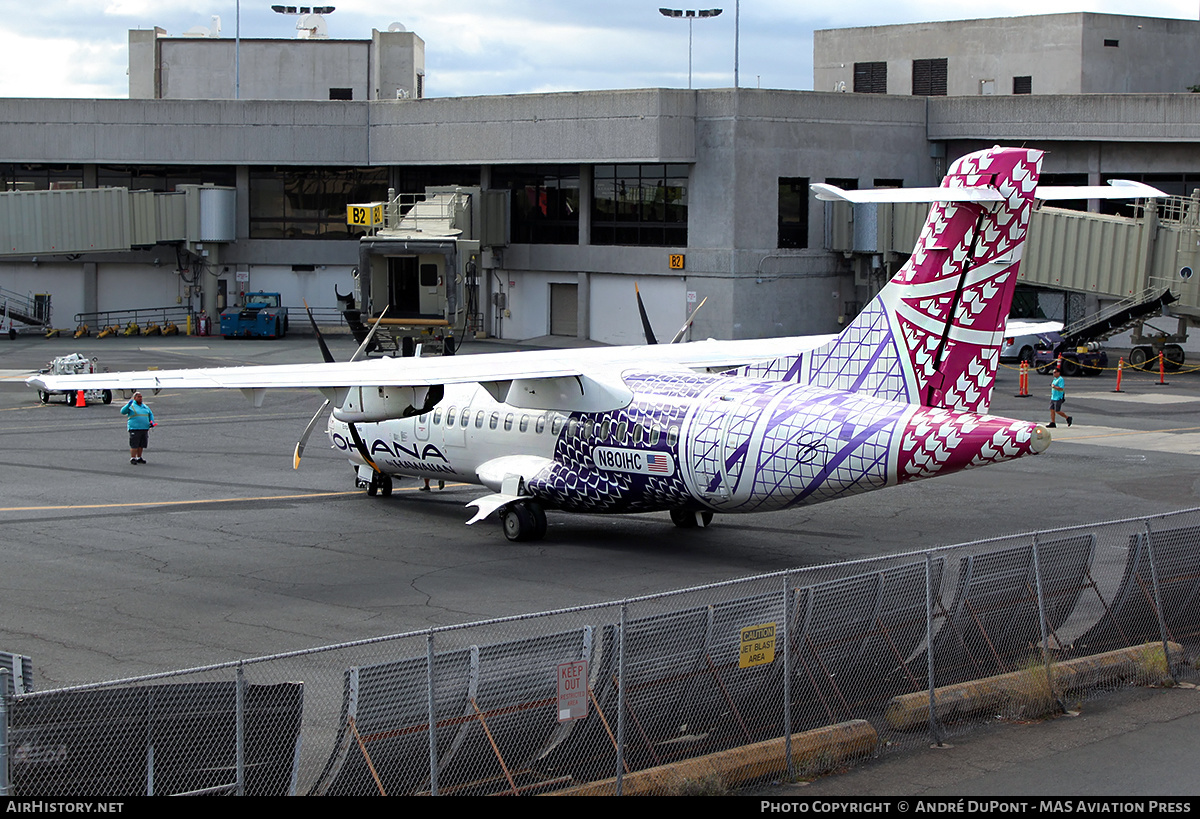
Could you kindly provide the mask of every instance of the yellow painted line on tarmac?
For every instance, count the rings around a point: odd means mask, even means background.
[[[242,497],[152,502],[133,502],[101,504],[66,505],[15,507],[0,507],[0,512],[64,511],[94,509],[143,508],[151,507],[201,505],[206,504],[323,498],[364,494],[361,489],[347,491],[251,497]],[[392,491],[402,491],[413,492],[419,490],[417,486],[398,488]],[[447,488],[469,486],[468,483],[447,484]]]
[[[211,504],[220,503],[304,499],[360,494],[361,490],[288,495],[264,496],[241,498],[225,498],[192,500],[99,504],[11,507],[0,508],[0,512],[61,511],[93,509],[106,509]]]

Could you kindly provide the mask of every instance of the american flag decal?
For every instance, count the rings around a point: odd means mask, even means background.
[[[670,474],[670,461],[667,455],[660,453],[647,453],[647,472],[657,474]]]

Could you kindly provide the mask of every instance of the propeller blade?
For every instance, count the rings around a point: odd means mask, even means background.
[[[381,471],[370,456],[362,439],[353,423],[347,423],[348,427],[357,450],[366,462],[376,473],[381,474]]]
[[[375,321],[366,337],[351,358],[350,361],[358,360],[370,344],[373,337],[380,323],[386,315],[390,306],[387,306]]]
[[[640,316],[647,344],[654,345],[658,343],[649,320],[637,283],[635,281],[635,292]]]
[[[325,362],[332,364],[335,360],[328,347],[319,329],[312,312],[306,300],[302,300],[310,322],[315,334]]]
[[[306,427],[296,446],[294,453],[294,470],[298,470],[300,461],[307,441],[310,435],[316,426],[321,417],[329,407],[331,403],[329,400],[325,400]]]
[[[683,338],[685,334],[692,324],[694,319],[707,300],[707,295],[697,306],[688,317],[685,322],[677,332],[670,342],[672,344],[680,342]]]

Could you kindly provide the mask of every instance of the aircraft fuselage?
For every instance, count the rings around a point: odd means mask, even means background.
[[[898,402],[862,394],[786,382],[686,373],[626,372],[623,380],[635,396],[627,407],[595,413],[527,410],[496,402],[486,390],[476,385],[450,386],[436,409],[421,416],[354,425],[375,465],[387,475],[466,481],[500,487],[485,465],[508,459],[520,462],[526,494],[549,507],[582,512],[631,512],[689,509],[729,513],[768,511],[814,503],[1042,451],[1050,438],[1033,423]],[[332,444],[356,465],[365,465],[346,423],[331,419],[328,430]]]

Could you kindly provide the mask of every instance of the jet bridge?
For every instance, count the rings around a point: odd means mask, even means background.
[[[63,190],[1,192],[0,197],[0,257],[30,257],[114,252],[163,244],[180,244],[203,264],[217,264],[220,244],[236,240],[236,189],[204,185],[180,185],[175,192],[159,192],[118,188],[90,188]],[[204,293],[204,308],[212,315],[216,314],[216,290]]]
[[[1133,345],[1141,363],[1163,351],[1170,364],[1183,363],[1182,341],[1186,340],[1188,327],[1200,323],[1200,276],[1192,275],[1200,266],[1200,194],[1199,190],[1190,197],[1167,197],[1148,207],[1139,205],[1136,217],[1116,216],[1043,206],[1032,213],[1018,279],[1024,284],[1092,295],[1112,304],[1066,328],[1073,336],[1088,340],[1103,340],[1133,327]],[[826,232],[828,249],[842,252],[854,266],[857,284],[875,290],[891,277],[915,245],[929,206],[917,203],[853,204],[833,201],[826,204]],[[1158,315],[1176,318],[1175,332],[1145,331],[1146,320]]]
[[[338,297],[351,330],[360,341],[366,336],[371,321],[382,316],[374,349],[412,354],[417,339],[428,349],[452,352],[457,338],[466,332],[482,330],[480,303],[480,247],[503,244],[505,192],[482,191],[475,187],[429,187],[423,194],[399,194],[390,189],[387,202],[348,206],[348,218],[372,226],[372,232],[361,240],[354,295]],[[484,227],[495,224],[500,229],[492,231]]]

